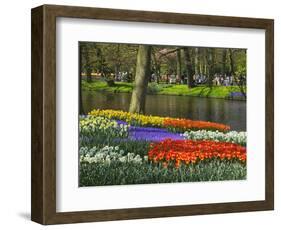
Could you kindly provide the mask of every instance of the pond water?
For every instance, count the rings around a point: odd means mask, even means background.
[[[146,104],[145,109],[147,115],[153,115],[174,117],[191,119],[194,120],[200,120],[216,122],[226,124],[231,126],[232,130],[242,131],[246,131],[246,101],[236,101],[220,99],[198,97],[182,96],[158,95],[146,95]],[[131,97],[131,93],[113,93],[89,91],[82,91],[82,101],[85,112],[88,112],[94,109],[116,109],[128,111]]]

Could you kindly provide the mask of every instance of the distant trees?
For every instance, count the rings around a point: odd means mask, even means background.
[[[105,43],[80,42],[80,73],[83,74],[88,82],[92,81],[93,74],[106,81],[109,86],[113,86],[115,81],[121,81],[134,82],[134,87],[129,110],[132,112],[144,113],[145,98],[148,82],[153,81],[157,83],[170,83],[169,79],[177,79],[170,82],[185,84],[190,88],[196,87],[198,83],[198,77],[201,78],[200,84],[204,84],[210,87],[218,83],[218,78],[223,79],[227,76],[234,80],[245,97],[246,97],[246,49],[222,48],[186,47],[162,46],[140,45]],[[219,84],[222,84],[222,79]]]
[[[246,77],[245,79],[246,73],[246,65],[243,63],[246,62],[246,50],[242,50],[243,53],[244,51],[244,56],[240,49],[227,49],[228,53],[229,53],[230,65],[230,72],[234,77],[235,82],[238,87],[239,87],[240,91],[244,96],[246,99],[246,93],[245,89],[246,83]],[[240,55],[241,57],[239,58],[235,57],[235,55]]]
[[[103,43],[81,42],[80,45],[82,51],[81,64],[82,66],[81,71],[81,75],[83,72],[86,77],[86,79],[89,83],[92,79],[91,74],[95,73],[103,79],[109,84],[112,83],[113,78],[118,75],[119,72],[123,72],[134,73],[136,64],[137,47],[136,45],[120,44]]]
[[[237,67],[241,70],[246,68],[246,54],[245,50],[241,49],[210,48],[196,47],[173,47],[153,46],[152,53],[152,69],[154,74],[156,78],[156,82],[159,83],[159,77],[167,75],[175,75],[183,82],[184,79],[187,79],[186,84],[191,88],[196,86],[195,84],[194,77],[199,75],[204,77],[205,83],[212,87],[215,74],[224,76],[227,75],[236,75],[238,70]],[[234,51],[234,58],[231,63],[230,55],[229,53]],[[237,66],[231,66],[233,61],[239,63]],[[246,76],[246,72],[244,72],[243,76]],[[232,67],[233,73],[231,70]]]
[[[95,43],[85,42],[80,42],[79,45],[80,45],[79,47],[81,68],[80,68],[86,75],[86,80],[90,83],[92,79],[91,74],[93,70],[94,66],[94,62],[92,53],[94,49],[96,49]]]
[[[182,80],[182,78],[188,79],[187,83],[189,87],[195,87],[193,76],[195,75],[203,75],[206,77],[208,85],[212,85],[213,79],[215,74],[237,75],[246,76],[246,50],[242,49],[222,48],[185,47],[161,46],[152,46],[151,51],[151,71],[154,75],[154,79],[158,84],[161,80],[161,77],[168,75],[175,75]],[[81,51],[81,70],[86,77],[86,80],[90,82],[92,79],[92,73],[96,73],[105,80],[110,79],[116,80],[119,73],[122,72],[127,72],[131,77],[125,80],[128,81],[133,81],[135,76],[137,59],[138,45],[105,43],[82,42],[80,43]]]
[[[132,94],[129,110],[130,112],[137,113],[144,113],[145,111],[145,99],[148,82],[151,74],[150,72],[151,68],[151,46],[147,45],[139,45],[137,57],[136,71],[134,87]]]

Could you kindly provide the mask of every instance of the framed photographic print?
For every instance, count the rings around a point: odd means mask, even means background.
[[[274,80],[274,24],[272,19],[264,19],[138,11],[51,5],[43,5],[32,10],[32,220],[42,224],[51,224],[147,218],[267,210],[274,210]]]

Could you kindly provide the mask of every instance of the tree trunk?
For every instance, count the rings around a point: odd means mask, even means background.
[[[87,68],[86,73],[87,78],[86,76],[87,82],[92,82],[92,78],[91,73],[92,73],[91,69]]]
[[[223,49],[222,58],[222,73],[225,74],[226,74],[226,66],[227,54],[227,50],[225,49]]]
[[[115,80],[117,80],[117,77],[119,73],[120,69],[120,44],[118,44],[117,47],[116,57],[115,64]]]
[[[80,43],[79,50],[79,114],[81,115],[85,114],[83,106],[82,95],[82,48]]]
[[[185,60],[186,72],[188,80],[188,86],[189,88],[193,88],[194,87],[194,83],[193,74],[194,76],[191,60],[189,50],[189,48],[184,48],[184,52],[185,58],[184,58]]]
[[[213,86],[214,73],[215,61],[215,49],[213,48],[211,48],[207,50],[208,54],[208,70],[209,68],[208,75],[208,86],[211,87]]]
[[[229,53],[230,63],[230,71],[231,75],[235,76],[233,75],[235,75],[234,64],[233,53],[232,49],[228,49]]]
[[[99,72],[102,79],[105,79],[106,77],[104,71],[104,62],[101,48],[100,47],[96,47],[97,62],[97,66],[98,72]]]
[[[182,73],[181,75],[182,71],[181,60],[181,55],[180,50],[178,50],[176,51],[177,57],[177,75],[178,79],[182,80],[181,79],[181,77]]]
[[[156,74],[156,81],[158,85],[160,80],[161,74],[161,65],[159,64],[157,65]]]
[[[195,52],[194,55],[194,67],[195,75],[198,75],[200,71],[199,68],[199,56],[198,58],[199,54],[198,48],[195,48],[194,51]]]
[[[185,53],[184,49],[180,49],[180,54],[183,59],[183,65],[181,66],[182,72],[182,73],[186,74],[187,68],[185,60]]]
[[[159,84],[160,70],[160,60],[158,63],[157,58],[155,52],[155,50],[152,50],[151,53],[152,58],[154,65],[154,70],[155,78],[157,79],[155,79],[158,84]]]
[[[139,45],[136,68],[135,82],[134,89],[133,89],[129,111],[133,113],[144,113],[145,111],[145,100],[147,87],[150,76],[151,53],[151,46],[145,45]]]
[[[207,76],[208,76],[208,72],[207,59],[205,55],[204,56],[204,75]]]
[[[85,61],[85,66],[86,78],[87,82],[91,82],[92,80],[92,75],[91,77],[92,70],[92,66],[90,62],[89,49],[86,45],[83,50]]]

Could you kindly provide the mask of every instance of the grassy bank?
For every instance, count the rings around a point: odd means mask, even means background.
[[[214,98],[228,98],[231,92],[238,92],[240,91],[238,86],[215,86],[211,87],[205,86],[198,86],[191,89],[186,86],[188,85],[163,84],[149,83],[148,88],[148,94],[172,95],[185,96],[211,97]],[[90,90],[103,92],[126,93],[131,93],[133,89],[133,83],[120,82],[116,82],[114,86],[108,86],[106,82],[102,81],[94,81],[90,83],[83,81],[82,84],[82,90]]]

